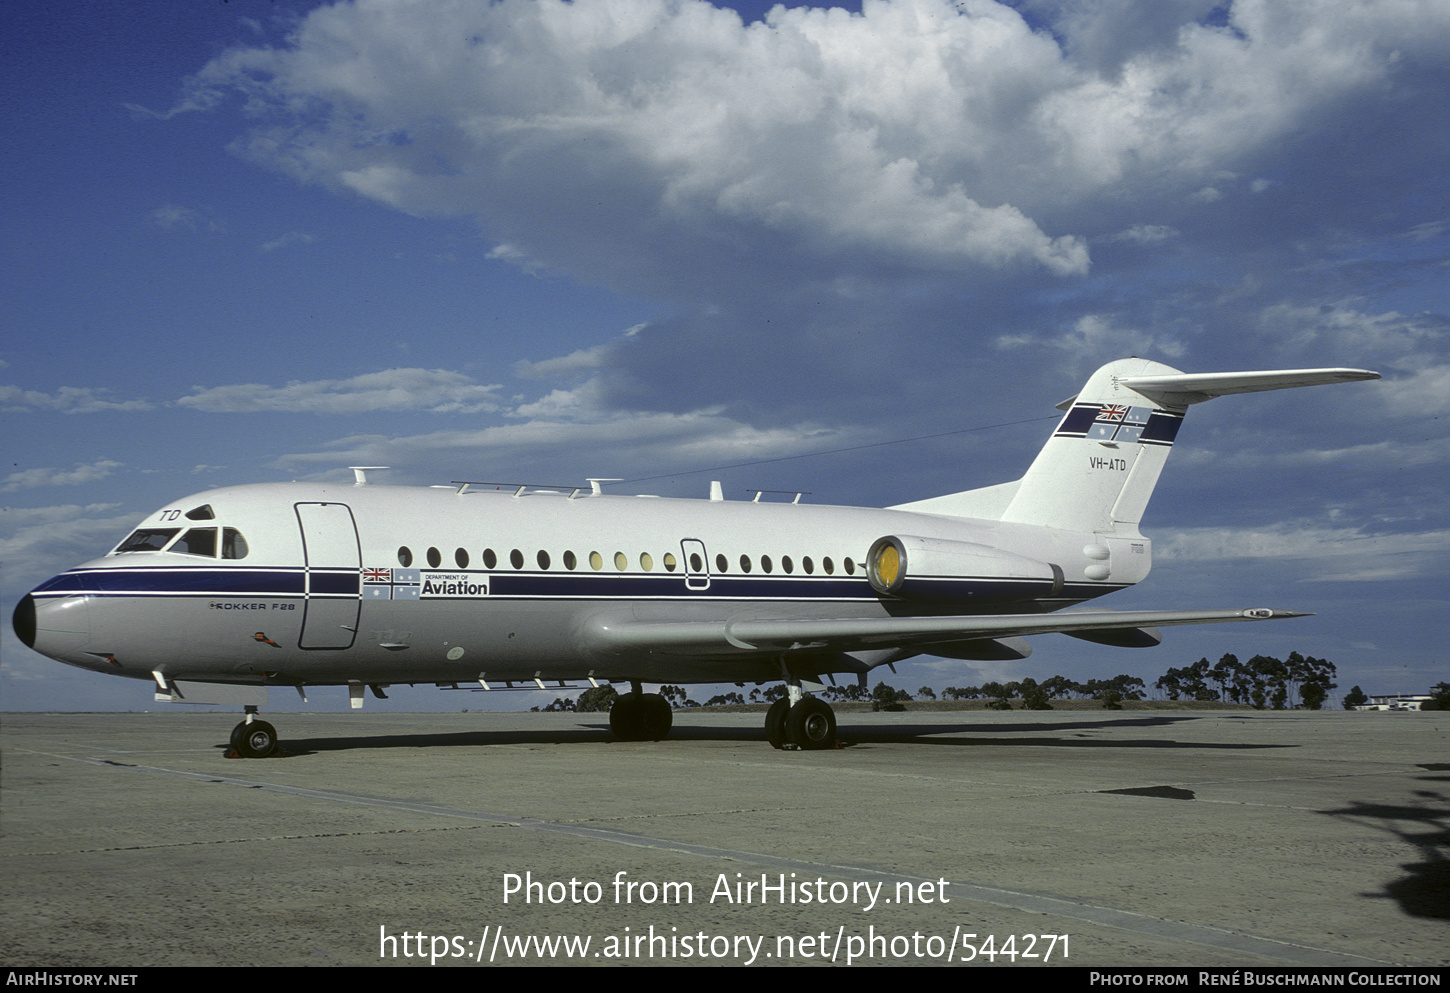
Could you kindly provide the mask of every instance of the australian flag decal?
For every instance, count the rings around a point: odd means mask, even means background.
[[[386,600],[419,599],[420,569],[363,568],[362,572],[363,588],[363,600]]]

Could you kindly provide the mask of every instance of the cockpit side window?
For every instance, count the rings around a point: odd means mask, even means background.
[[[136,531],[118,546],[116,553],[133,552],[152,552],[159,551],[179,532],[180,528],[162,529],[143,529]]]
[[[191,528],[170,547],[169,551],[176,553],[216,557],[217,539],[217,528]]]
[[[240,532],[234,528],[223,528],[222,559],[241,559],[247,556],[249,549],[246,541]]]
[[[204,504],[187,512],[185,516],[191,520],[215,520],[215,515],[210,504]]]

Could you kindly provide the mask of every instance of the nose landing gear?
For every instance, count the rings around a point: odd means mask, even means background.
[[[276,753],[278,743],[277,732],[271,724],[256,717],[256,708],[248,705],[246,719],[233,728],[230,737],[231,748],[242,758],[264,758]]]

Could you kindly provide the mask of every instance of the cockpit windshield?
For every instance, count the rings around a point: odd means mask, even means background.
[[[138,529],[116,548],[116,553],[135,552],[149,552],[160,551],[181,529]]]
[[[142,528],[134,532],[116,548],[115,553],[156,552],[163,551],[214,558],[219,556],[224,559],[240,559],[246,557],[249,550],[247,542],[239,530],[229,527],[221,528],[220,545],[218,541],[218,527],[188,528],[183,535],[180,528]]]

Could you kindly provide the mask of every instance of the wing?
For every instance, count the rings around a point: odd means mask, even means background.
[[[743,652],[814,650],[845,652],[904,647],[930,653],[932,646],[1049,633],[1062,633],[1097,640],[1125,637],[1156,627],[1195,624],[1254,621],[1309,616],[1299,612],[1254,608],[1234,610],[1144,611],[1083,610],[1041,614],[815,619],[740,618],[720,621],[650,621],[602,617],[593,619],[584,636],[591,649],[611,655],[639,651],[717,656]]]

